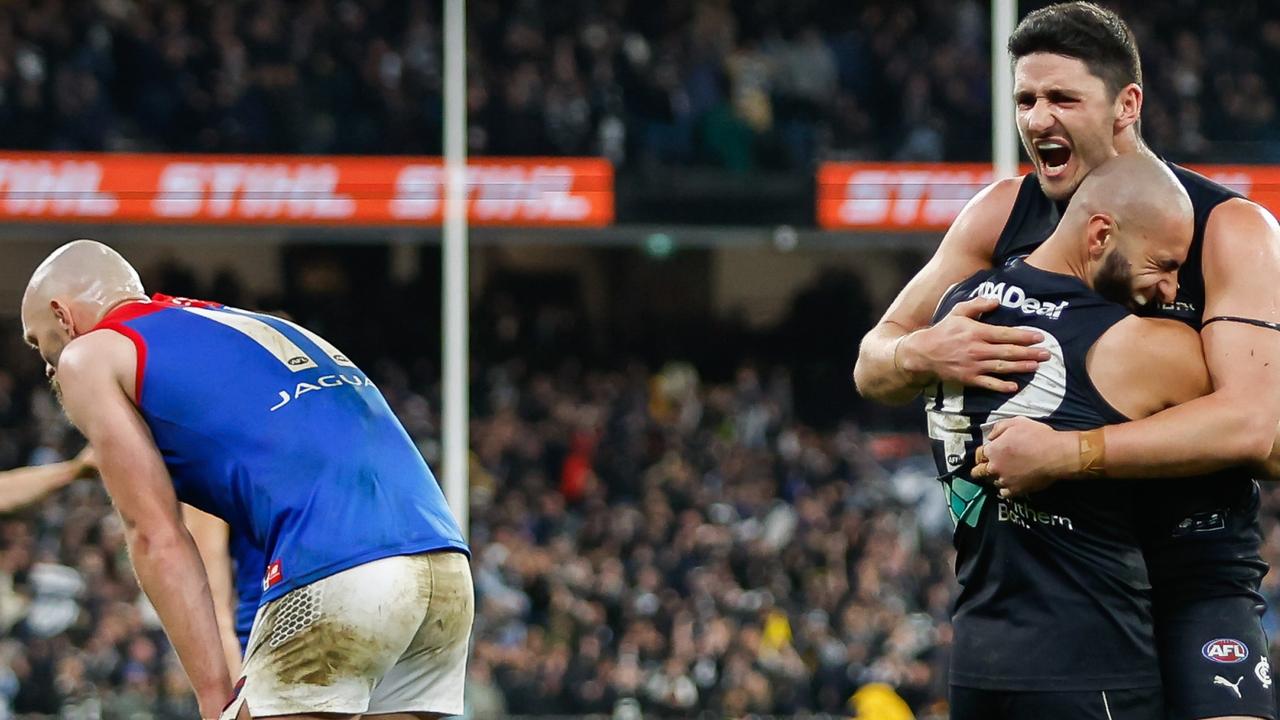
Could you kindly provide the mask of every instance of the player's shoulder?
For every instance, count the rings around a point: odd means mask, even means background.
[[[981,189],[964,208],[958,221],[964,220],[971,223],[998,223],[1002,228],[1016,202],[1026,177],[1019,176],[998,180]]]
[[[1209,383],[1200,334],[1185,323],[1173,319],[1144,317],[1129,315],[1111,327],[1099,338],[1094,347],[1095,358],[1102,362],[1132,369],[1134,379],[1149,383],[1151,387],[1164,395],[1169,405],[1202,395]]]
[[[1255,202],[1242,198],[1236,198],[1225,201],[1213,209],[1205,225],[1202,251],[1202,271],[1206,279],[1206,290],[1213,294],[1212,288],[1222,289],[1234,286],[1238,291],[1250,287],[1266,292],[1280,268],[1280,226],[1272,213]],[[1241,284],[1245,278],[1254,278],[1253,284]]]
[[[129,338],[109,327],[102,327],[78,336],[70,341],[65,347],[60,357],[60,363],[69,361],[76,362],[109,361],[119,356],[126,356],[133,352],[134,344]]]
[[[1255,231],[1262,230],[1273,232],[1280,228],[1273,214],[1258,203],[1243,197],[1231,197],[1213,208],[1206,224],[1206,234],[1236,236],[1245,235],[1245,239],[1249,239],[1249,234],[1242,231]]]
[[[1026,180],[1033,176],[1016,176],[1004,178],[990,183],[977,193],[974,198],[975,202],[988,205],[1001,204],[1012,205]]]
[[[1198,333],[1185,323],[1165,318],[1152,318],[1129,315],[1117,322],[1099,337],[1094,347],[1098,359],[1104,362],[1114,362],[1152,370],[1172,364],[1181,367],[1185,365],[1203,364],[1203,355],[1201,341]]]
[[[131,339],[117,332],[105,328],[95,330],[79,336],[70,341],[60,353],[57,372],[62,383],[105,374],[125,377],[132,372],[137,362],[137,355],[134,343]]]
[[[982,189],[964,206],[944,238],[944,245],[954,246],[959,245],[965,246],[976,255],[984,255],[989,261],[997,241],[1006,224],[1015,205],[1024,180],[1024,177],[1012,177],[993,182]]]
[[[1199,333],[1184,322],[1168,318],[1148,317],[1129,315],[1115,324],[1112,329],[1118,336],[1131,341],[1149,343],[1152,347],[1144,347],[1143,351],[1158,352],[1164,350],[1176,351],[1193,345],[1198,349],[1201,343]]]
[[[1204,218],[1204,251],[1211,263],[1215,257],[1221,263],[1230,264],[1234,261],[1249,261],[1250,251],[1257,251],[1269,246],[1273,252],[1280,243],[1280,225],[1273,214],[1266,208],[1233,189],[1192,170],[1172,163],[1166,163],[1188,192],[1198,217]]]

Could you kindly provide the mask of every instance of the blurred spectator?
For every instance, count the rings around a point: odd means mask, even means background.
[[[475,392],[488,410],[474,418],[475,477],[472,528],[478,607],[468,713],[475,718],[554,713],[642,713],[647,717],[694,717],[700,714],[847,712],[853,691],[871,681],[939,688],[936,640],[946,612],[928,613],[937,588],[950,589],[947,532],[919,536],[912,502],[899,503],[895,480],[851,425],[827,436],[806,430],[790,416],[786,376],[745,367],[723,384],[704,382],[690,364],[672,363],[654,375],[564,365],[542,373],[515,360],[481,370]],[[18,713],[73,713],[85,717],[183,717],[192,707],[180,669],[129,569],[119,524],[97,482],[80,481],[46,503],[0,521],[0,586],[11,586],[2,604],[16,643],[0,646],[0,697]],[[52,406],[35,360],[16,353],[0,360],[19,374],[28,399],[4,424],[23,457],[64,457],[75,450],[74,434]],[[439,423],[438,392],[389,359],[379,366],[380,386],[420,443],[431,449]],[[938,701],[940,696],[917,691],[912,700]]]
[[[922,720],[945,717],[951,638],[949,611],[955,591],[949,523],[924,455],[928,443],[918,434],[870,436],[848,419],[823,432],[806,426],[797,416],[794,385],[786,372],[744,364],[719,380],[706,378],[694,364],[671,360],[651,372],[636,364],[531,361],[540,335],[520,332],[522,322],[485,340],[502,348],[473,374],[471,527],[477,611],[467,704],[469,718],[592,713],[619,717],[727,717],[812,714]],[[0,519],[0,626],[10,628],[0,647],[0,712],[87,717],[190,718],[194,705],[183,674],[129,568],[121,526],[99,484],[81,480],[40,505]],[[9,465],[68,458],[78,442],[50,395],[37,357],[20,344],[15,326],[0,329],[0,450]],[[408,354],[362,359],[430,462],[438,463],[439,387],[434,375]],[[323,264],[278,303],[308,306],[308,323],[339,328],[338,302],[302,303],[299,298],[343,292],[342,275]],[[1280,488],[1264,489],[1264,557],[1280,562]],[[1273,573],[1262,588],[1271,605],[1264,619],[1272,637],[1280,636],[1280,582]],[[183,266],[172,262],[157,270],[198,297],[206,287]],[[361,331],[388,338],[397,331],[395,315],[369,314]],[[242,286],[225,273],[213,283],[231,292]]]
[[[985,160],[990,154],[990,72],[985,3],[920,0],[778,3],[765,0],[632,1],[475,0],[469,3],[469,149],[476,154],[601,154],[619,163],[701,163],[742,171],[760,168],[806,173],[817,159]],[[0,6],[0,131],[7,147],[76,150],[126,149],[217,152],[438,153],[440,148],[442,74],[439,5],[422,0],[399,2],[334,0],[192,3],[178,1],[74,3],[19,0]],[[1147,135],[1157,150],[1179,160],[1273,160],[1280,157],[1275,101],[1280,82],[1269,70],[1280,57],[1280,7],[1272,3],[1150,3],[1116,0],[1110,4],[1132,24],[1144,54]],[[1028,12],[1048,0],[1036,0],[1020,9]]]

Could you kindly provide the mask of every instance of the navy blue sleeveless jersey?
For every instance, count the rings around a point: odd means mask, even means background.
[[[469,551],[439,487],[418,450],[367,375],[328,342],[291,322],[216,304],[158,296],[147,302],[128,303],[108,314],[97,327],[119,332],[133,340],[138,355],[136,401],[169,470],[179,499],[224,520],[263,553],[262,602],[272,601],[291,590],[355,566],[390,556],[446,549]]]
[[[1019,416],[1040,420],[1057,429],[1089,429],[1126,420],[1100,396],[1087,373],[1086,356],[1097,339],[1130,313],[1121,306],[1104,300],[1077,278],[1044,271],[1021,262],[979,273],[950,289],[937,310],[936,322],[960,302],[979,296],[997,298],[1001,306],[981,319],[991,324],[1035,329],[1045,335],[1041,346],[1052,355],[1036,372],[1013,376],[1020,389],[1012,395],[942,383],[925,392],[929,434],[955,528],[959,593],[953,613],[954,639],[951,681],[956,686],[1009,691],[1087,691],[1158,686],[1160,681],[1152,628],[1150,588],[1138,538],[1135,485],[1089,481],[1060,482],[1043,491],[1014,499],[1001,499],[995,489],[971,480],[975,451],[994,422]]]
[[[1262,601],[1256,590],[1267,569],[1259,554],[1261,535],[1257,520],[1259,490],[1247,469],[1231,469],[1205,476],[1169,479],[1146,485],[1143,537],[1152,581],[1158,595],[1199,598],[1246,593]],[[1142,314],[1179,320],[1199,330],[1204,319],[1205,295],[1202,260],[1206,224],[1214,207],[1241,195],[1190,170],[1166,163],[1190,196],[1194,214],[1194,233],[1187,259],[1179,271],[1179,286],[1174,304],[1158,304]],[[1065,204],[1047,199],[1033,173],[1024,177],[1016,201],[995,248],[992,264],[997,267],[1028,254],[1048,238],[1056,227]]]

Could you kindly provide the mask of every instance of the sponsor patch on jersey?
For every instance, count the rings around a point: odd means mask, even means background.
[[[969,298],[980,297],[995,299],[1004,307],[1020,311],[1023,315],[1036,315],[1043,316],[1050,320],[1055,320],[1061,317],[1063,311],[1070,303],[1066,301],[1055,303],[1040,300],[1029,296],[1024,289],[1018,286],[1001,282],[996,283],[988,280],[983,282],[969,294]]]
[[[361,374],[331,374],[314,378],[312,382],[297,382],[292,392],[283,389],[278,391],[278,402],[269,408],[269,412],[274,412],[307,393],[328,389],[347,386],[359,388],[375,388],[371,380]],[[306,357],[304,361],[311,362]],[[288,364],[293,364],[292,359]]]
[[[283,580],[282,567],[282,561],[278,559],[268,565],[263,581],[263,591],[266,591]]]
[[[1202,654],[1206,659],[1223,664],[1232,664],[1242,662],[1249,657],[1249,650],[1243,642],[1233,639],[1215,639],[1205,644],[1202,648]]]

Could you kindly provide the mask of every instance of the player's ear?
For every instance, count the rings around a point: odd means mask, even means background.
[[[1114,131],[1119,132],[1131,126],[1136,125],[1140,119],[1143,97],[1142,87],[1134,83],[1129,83],[1117,93],[1114,104],[1114,109],[1116,117]]]
[[[56,299],[50,300],[50,309],[53,314],[58,325],[66,332],[74,336],[74,320],[69,307]]]
[[[1102,213],[1097,213],[1089,218],[1086,228],[1086,234],[1088,254],[1091,259],[1098,259],[1102,256],[1113,241],[1112,236],[1115,230],[1115,224],[1111,217]]]

